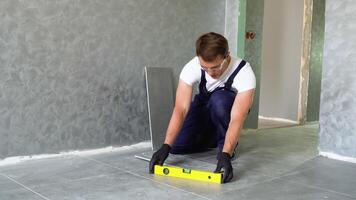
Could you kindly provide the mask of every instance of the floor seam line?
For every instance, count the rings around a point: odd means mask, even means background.
[[[0,175],[19,185],[25,189],[37,195],[43,199],[47,200],[51,200],[50,199],[39,193],[33,190],[25,185],[10,177],[4,174],[0,173]]]
[[[273,178],[282,178],[286,176],[297,174],[301,172],[303,172],[314,168],[316,167],[310,167],[302,170],[296,171],[289,171],[276,176],[276,177],[266,174],[262,174],[262,175]],[[304,163],[313,159],[317,157],[312,157],[314,158],[307,159],[300,164],[302,165]],[[251,171],[260,172],[259,170],[258,170],[253,170]],[[291,170],[294,170],[296,169],[296,167],[293,169]]]
[[[125,170],[107,163],[86,157],[79,156],[85,159],[91,160],[98,163],[106,165],[119,170],[123,172],[128,173],[137,177],[139,177],[153,182],[157,183],[161,185],[167,186],[176,190],[188,193],[201,198],[208,200],[213,200],[209,198],[199,194],[197,194],[193,192],[187,191],[183,189],[170,185],[165,183],[159,182],[143,176],[135,173],[128,170]]]

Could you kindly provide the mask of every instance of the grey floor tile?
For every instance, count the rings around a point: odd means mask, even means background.
[[[217,161],[218,148],[217,150],[217,148],[203,152],[197,153],[187,155],[187,157],[201,161],[216,165]]]
[[[317,156],[317,134],[315,128],[293,127],[291,128],[285,128],[261,130],[244,134],[241,138],[239,146],[239,156],[236,161],[238,168],[253,170],[272,177],[280,176],[291,171],[306,161],[311,159]]]
[[[337,199],[348,199],[353,193],[348,194],[349,187],[341,185],[327,187],[317,181],[306,179],[318,173],[310,174],[312,170],[323,168],[336,171],[341,166],[348,170],[349,165],[333,161],[331,162],[321,157],[317,157],[317,125],[306,125],[308,126],[258,130],[244,130],[239,145],[240,153],[237,160],[232,161],[234,169],[234,180],[227,184],[214,184],[153,175],[148,173],[148,162],[140,160],[133,156],[141,154],[151,159],[153,151],[149,148],[113,152],[89,156],[71,156],[63,158],[49,159],[26,162],[12,166],[0,167],[0,172],[20,182],[34,191],[44,195],[50,199],[184,199],[232,199],[318,199],[322,198]],[[211,151],[187,155],[170,155],[165,163],[171,165],[200,170],[213,171],[216,166],[216,148]],[[22,193],[32,194],[22,188],[0,179],[0,188],[4,186],[2,191],[7,191],[7,197],[16,194],[11,191],[18,191],[18,195]],[[334,175],[341,175],[340,179],[348,177],[342,174],[324,174],[321,170],[321,175],[329,176],[323,181],[332,180]],[[296,178],[293,183],[290,178],[302,174],[302,178]],[[354,184],[354,182],[346,180],[349,185]],[[339,187],[339,190],[332,190]]]
[[[217,199],[222,200],[226,199],[253,200],[320,200],[330,199],[337,200],[348,200],[353,198],[340,194],[314,188],[309,187],[299,184],[286,181],[286,180],[277,179],[275,180],[262,183],[249,187],[220,194],[215,195],[212,199]]]
[[[271,179],[270,177],[258,174],[252,171],[239,171],[234,168],[234,177],[232,181],[226,184],[220,184],[208,183],[197,181],[188,180],[176,178],[168,177],[155,176],[154,179],[162,183],[165,183],[183,190],[207,196],[216,195],[214,194],[229,192],[227,191],[232,191],[243,188]]]
[[[1,173],[6,175],[10,177],[31,188],[31,187],[41,185],[46,185],[59,183],[63,183],[79,179],[106,174],[116,173],[118,169],[111,168],[86,159],[81,158],[77,156],[68,156],[68,157],[48,159],[39,160],[26,162],[16,165],[12,166],[2,167]]]
[[[247,154],[241,153],[238,159],[234,162],[238,169],[248,170],[252,170],[268,176],[273,177],[280,176],[284,174],[293,171],[297,167],[302,164],[306,161],[313,158],[315,156],[309,156],[297,154],[292,154],[281,156],[279,158],[272,154],[256,152],[257,153],[251,153]],[[268,150],[264,151],[267,152]]]
[[[0,194],[0,199],[3,200],[43,200],[45,199],[25,189],[21,188],[20,189],[5,191],[1,191]]]
[[[268,176],[262,175],[251,170],[247,169],[240,169],[237,167],[234,168],[234,173],[235,175],[233,181],[228,184],[223,185],[219,184],[215,184],[181,179],[177,178],[165,177],[154,175],[148,173],[148,162],[137,159],[130,156],[121,157],[110,154],[105,156],[92,156],[88,159],[94,159],[124,170],[131,173],[151,179],[156,180],[161,183],[164,183],[174,187],[179,188],[185,191],[191,192],[203,195],[220,193],[244,187],[255,184],[259,182],[264,181],[271,178]],[[187,156],[181,155],[170,155],[167,160],[167,163],[176,166],[194,169],[209,171],[214,171],[216,164],[207,163],[199,160],[193,159]],[[152,152],[145,152],[138,155],[149,157],[152,155]]]
[[[339,165],[345,163],[343,164],[349,165],[350,163],[338,161],[338,160],[329,159],[325,157],[319,156],[317,156],[313,158],[309,160],[308,160],[295,168],[293,171],[291,171],[290,175],[298,173],[301,171],[310,170],[308,169],[315,168],[322,168],[326,165],[332,166],[335,165]]]
[[[166,163],[172,165],[177,164],[179,165],[180,164],[184,165],[185,161],[188,160],[195,160],[199,162],[207,164],[215,164],[217,163],[217,159],[216,159],[218,151],[216,148],[202,152],[189,154],[182,155],[178,154],[170,154],[165,162]],[[152,156],[154,152],[152,151],[144,151],[146,152],[136,154],[135,156],[139,156],[144,158],[147,159],[151,159]]]
[[[277,153],[281,150],[277,148],[275,149],[257,149],[256,151],[246,152],[241,152],[237,160],[234,161],[235,165],[237,165],[238,169],[247,169],[259,172],[264,175],[274,177],[282,175],[291,171],[306,161],[311,159],[315,157],[317,153],[311,152],[302,152],[302,151],[286,153],[283,152]]]
[[[3,200],[15,200],[30,199],[28,200],[35,199],[33,200],[42,199],[42,200],[44,199],[34,193],[17,184],[4,176],[0,174],[0,199]]]
[[[260,149],[274,149],[278,148],[283,149],[292,149],[299,150],[306,147],[309,148],[316,149],[317,145],[317,132],[307,134],[302,131],[292,131],[288,129],[272,129],[275,131],[271,133],[271,130],[260,131],[246,135],[241,136],[240,145],[241,152],[245,152],[256,151]],[[278,152],[281,153],[283,152]]]
[[[149,165],[148,161],[141,160],[133,156],[136,155],[150,155],[153,153],[150,151],[148,152],[137,152],[133,154],[123,156],[119,156],[114,153],[104,155],[104,154],[100,155],[90,156],[84,158],[92,160],[107,166],[115,168],[124,172],[128,172],[140,175],[152,179],[153,175],[148,173]],[[170,165],[186,168],[213,171],[215,166],[210,164],[181,155],[170,155],[166,160],[165,164]]]
[[[169,155],[166,160],[165,163],[171,165],[177,165],[181,167],[187,167],[204,165],[209,164],[216,164],[216,152],[215,148],[214,150],[198,153],[182,155],[176,154],[169,154]],[[142,153],[137,154],[137,156],[140,156],[150,160],[154,152],[152,151],[147,151]],[[214,163],[208,162],[205,160],[209,158],[214,158]]]
[[[350,195],[356,198],[356,164],[349,163],[345,162],[319,158],[306,163],[298,169],[305,169],[291,175],[283,177],[283,179],[287,179],[301,184],[308,185],[342,193]]]
[[[70,182],[66,184],[61,184],[44,187],[36,187],[35,190],[40,192],[52,200],[72,200],[79,199],[92,200],[127,199],[133,200],[136,199],[140,200],[143,199],[205,199],[204,197],[199,195],[185,192],[173,187],[140,177],[132,176],[131,174],[121,173],[106,175],[98,177],[94,177],[86,180],[81,180]]]
[[[0,173],[0,193],[2,193],[4,191],[10,190],[14,190],[19,189],[20,186],[7,178]]]
[[[152,158],[153,151],[147,151],[143,152],[137,153],[135,155],[131,155],[123,157],[118,157],[114,155],[109,155],[105,157],[101,156],[99,156],[91,157],[102,161],[108,161],[106,162],[117,164],[117,166],[119,166],[128,167],[122,163],[121,162],[122,159],[126,159],[124,160],[128,162],[133,162],[133,164],[138,163],[138,162],[143,163],[148,166],[149,161],[144,161],[139,159],[134,156],[139,155],[148,159]],[[178,155],[170,154],[167,159],[166,158],[165,164],[169,165],[173,165],[181,167],[189,168],[194,167],[198,167],[208,165],[210,164],[190,157],[186,155]]]
[[[195,159],[199,159],[208,157],[212,157],[216,158],[216,156],[219,151],[217,148],[213,148],[203,152],[194,153],[192,154],[188,154],[187,156]]]

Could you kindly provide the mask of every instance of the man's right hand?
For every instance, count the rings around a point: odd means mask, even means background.
[[[171,147],[167,144],[163,144],[160,149],[155,152],[152,157],[150,161],[149,167],[149,171],[152,175],[154,172],[154,165],[156,165],[157,164],[162,166],[164,162],[168,156],[171,149]]]
[[[228,153],[224,152],[219,152],[217,157],[218,161],[216,170],[213,172],[217,173],[221,172],[221,169],[224,168],[223,172],[222,183],[226,183],[232,180],[233,176],[233,170],[231,162],[231,157]]]

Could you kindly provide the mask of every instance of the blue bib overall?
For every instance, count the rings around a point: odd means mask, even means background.
[[[199,86],[199,93],[195,96],[193,101],[190,106],[190,108],[184,121],[181,130],[176,139],[173,145],[170,153],[177,154],[183,154],[200,152],[210,148],[218,147],[220,151],[223,149],[226,133],[230,120],[231,109],[235,99],[237,92],[233,91],[231,88],[234,78],[246,63],[243,59],[240,64],[230,76],[223,87],[219,87],[210,92],[206,88],[205,70],[201,70],[201,80]]]

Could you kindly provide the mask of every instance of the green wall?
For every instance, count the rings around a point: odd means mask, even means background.
[[[325,27],[325,0],[314,0],[313,3],[312,29],[311,42],[310,66],[309,77],[308,91],[307,110],[307,121],[319,121],[320,104],[321,82],[322,69],[323,59],[324,37]]]
[[[251,65],[255,74],[256,78],[256,88],[254,97],[254,101],[252,106],[251,111],[246,120],[244,128],[258,128],[259,99],[260,93],[260,85],[261,63],[262,39],[263,20],[264,6],[264,1],[258,0],[247,0],[246,3],[246,12],[249,16],[245,18],[246,20],[246,25],[244,31],[239,30],[240,33],[245,34],[245,31],[249,31],[254,32],[256,36],[253,40],[245,40],[244,57]]]

